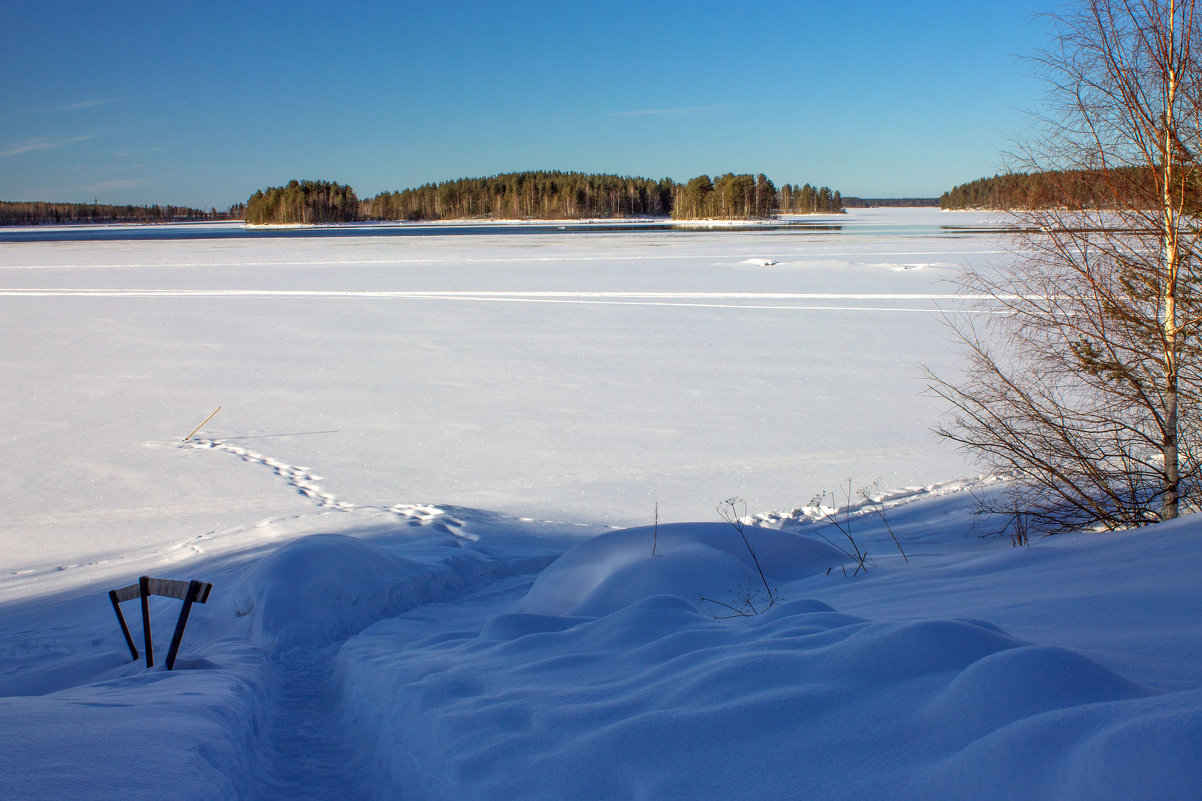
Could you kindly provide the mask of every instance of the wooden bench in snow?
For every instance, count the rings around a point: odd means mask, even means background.
[[[166,661],[166,670],[173,669],[192,604],[206,602],[212,587],[208,582],[161,579],[142,576],[137,583],[120,589],[110,591],[109,595],[123,634],[134,660],[138,659],[139,655],[121,610],[119,603],[137,598],[141,600],[145,655],[147,667],[153,667],[153,650],[149,614],[149,596],[156,595],[182,600],[183,604],[169,649]]]

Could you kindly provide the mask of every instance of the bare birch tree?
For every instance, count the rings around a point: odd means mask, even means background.
[[[1192,0],[1083,0],[1073,11],[1052,17],[1059,33],[1050,47],[1034,59],[1048,85],[1048,105],[1032,144],[1021,154],[1026,169],[1061,170],[1065,184],[1046,199],[1014,214],[1014,253],[1004,272],[975,271],[963,276],[963,288],[1001,312],[983,322],[958,326],[970,361],[963,380],[932,380],[933,390],[950,402],[953,412],[939,432],[1013,479],[1008,493],[996,508],[1020,516],[1040,530],[1053,532],[1087,527],[1113,529],[1171,519],[1193,504],[1199,475],[1199,391],[1202,387],[1202,352],[1199,348],[1199,155],[1202,151],[1198,25]]]

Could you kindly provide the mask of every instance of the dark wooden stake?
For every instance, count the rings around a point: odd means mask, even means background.
[[[134,659],[139,657],[120,607],[120,603],[138,598],[141,603],[147,668],[154,666],[153,649],[149,612],[149,596],[156,595],[183,600],[183,604],[167,656],[166,667],[169,671],[173,668],[193,602],[205,604],[212,588],[211,583],[194,580],[188,581],[154,578],[142,576],[137,583],[109,592],[110,601],[113,605],[127,645]]]
[[[141,604],[146,664],[148,668],[153,667],[153,647],[150,624],[149,607],[149,599],[150,595],[149,584],[150,580],[148,576],[140,576],[139,581],[139,592]]]
[[[139,659],[139,654],[133,641],[132,637],[120,608],[118,596],[116,590],[110,590],[109,596],[120,625],[125,641],[130,650],[133,660]]]
[[[176,659],[192,604],[198,596],[202,582],[191,580],[189,584],[169,649],[165,664],[167,670],[172,670]]]

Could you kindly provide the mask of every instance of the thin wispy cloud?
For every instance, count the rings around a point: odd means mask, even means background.
[[[120,94],[88,98],[71,102],[48,101],[20,109],[15,109],[10,113],[19,114],[33,114],[38,115],[68,113],[88,110],[118,102],[124,99]]]
[[[606,116],[615,117],[658,116],[681,116],[733,108],[735,104],[712,105],[654,109],[642,109],[611,112]]]
[[[0,151],[0,158],[7,158],[32,152],[58,149],[73,144],[95,138],[94,135],[56,139],[38,138],[28,140],[11,146],[6,149]]]
[[[115,102],[116,98],[110,97],[102,97],[93,99],[75,102],[54,107],[52,110],[59,111],[75,111],[88,109],[109,104]]]

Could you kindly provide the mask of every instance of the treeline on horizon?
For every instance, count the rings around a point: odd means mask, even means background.
[[[26,225],[72,223],[158,223],[196,221],[242,220],[243,204],[235,204],[225,211],[212,208],[208,211],[184,206],[164,205],[149,205],[143,206],[88,203],[64,203],[33,201],[0,201],[0,225]]]
[[[940,199],[936,197],[878,198],[843,197],[842,202],[844,208],[935,208],[940,206]]]
[[[1118,193],[1128,193],[1141,184],[1137,168],[1118,168],[1106,171],[1079,170],[997,174],[955,186],[938,198],[849,198],[827,187],[784,185],[778,188],[763,174],[700,176],[685,183],[614,175],[565,172],[524,172],[441,182],[360,199],[351,187],[328,181],[304,180],[255,192],[245,204],[237,202],[224,211],[172,205],[128,205],[31,201],[0,201],[0,225],[75,223],[153,223],[243,220],[253,224],[457,219],[462,218],[538,219],[616,218],[645,216],[684,219],[763,219],[779,214],[838,213],[847,208],[909,207],[939,207],[943,209],[1015,209],[1066,206],[1108,208]],[[1202,206],[1201,187],[1196,201]]]
[[[615,175],[538,171],[500,174],[491,177],[452,180],[358,199],[351,187],[327,181],[294,180],[285,185],[255,192],[246,204],[245,221],[253,224],[324,223],[360,221],[406,221],[479,218],[516,219],[573,219],[653,216],[686,219],[763,219],[779,213],[837,213],[843,210],[841,194],[827,187],[784,185],[778,189],[765,175],[699,176],[686,183]]]
[[[1149,184],[1147,180],[1140,180],[1143,169],[1135,167],[1118,167],[1108,170],[1077,170],[998,174],[956,186],[940,197],[940,208],[953,210],[972,209],[1004,210],[1009,209],[1036,209],[1056,207],[1097,208],[1102,209],[1113,207],[1117,197],[1138,204],[1138,196]],[[1195,188],[1196,201],[1202,202],[1202,190]]]

